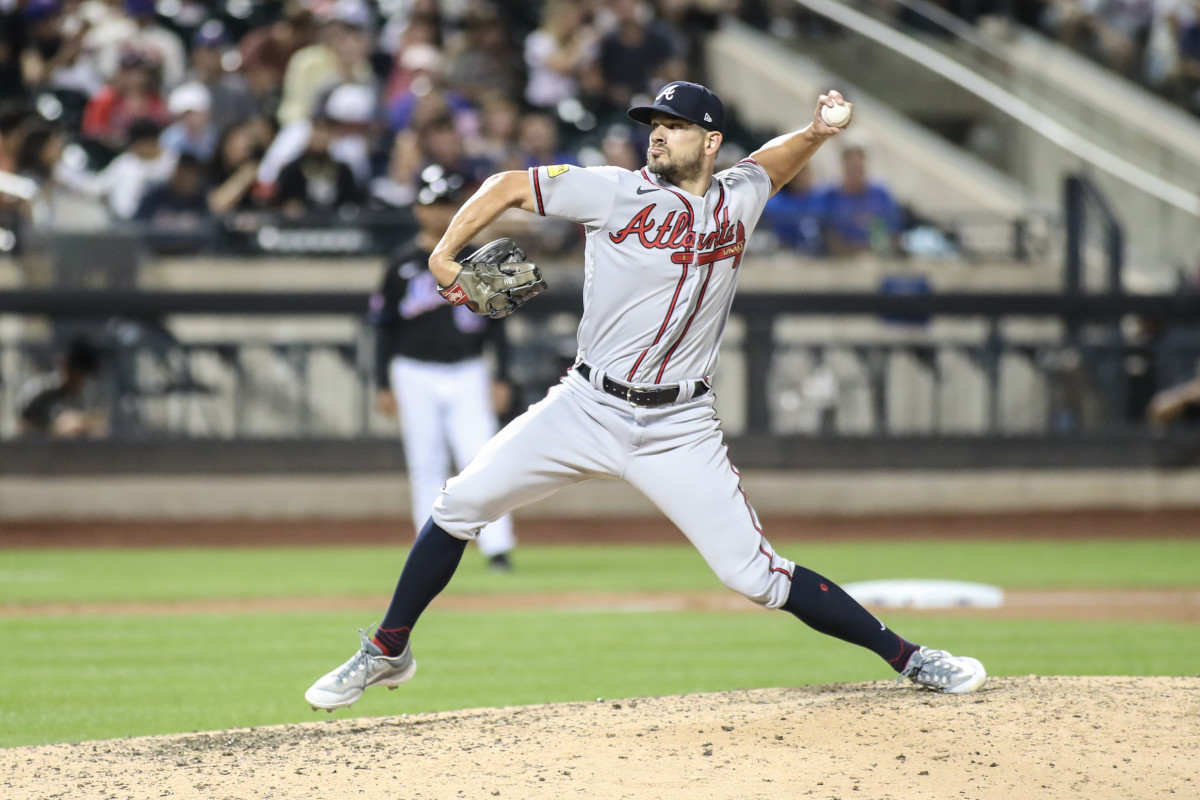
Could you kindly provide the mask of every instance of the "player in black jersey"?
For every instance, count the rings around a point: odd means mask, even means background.
[[[505,411],[511,402],[511,389],[507,379],[508,351],[502,322],[475,315],[464,307],[452,307],[439,295],[434,277],[427,267],[429,255],[472,188],[463,177],[433,165],[421,171],[414,210],[421,228],[414,240],[397,248],[388,258],[381,289],[371,297],[370,317],[376,331],[376,406],[383,415],[399,418],[410,483],[414,526],[419,531],[443,484],[466,465],[498,429],[496,413]],[[492,570],[511,570],[510,552],[515,543],[511,518],[506,516],[485,527],[477,540]],[[485,345],[490,348],[496,364],[495,380],[484,354]]]

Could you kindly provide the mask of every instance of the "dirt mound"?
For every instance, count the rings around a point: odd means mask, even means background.
[[[1096,800],[1200,795],[1200,678],[1041,677],[995,678],[985,692],[958,698],[882,682],[495,709],[358,720],[339,720],[255,729],[0,750],[0,795],[9,799],[71,797],[124,799],[174,797],[313,800],[332,798],[522,798],[872,798],[951,797],[1004,800],[1021,797],[1086,798]]]

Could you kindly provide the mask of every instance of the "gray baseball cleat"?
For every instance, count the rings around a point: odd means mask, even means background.
[[[344,664],[322,677],[306,691],[305,698],[314,710],[325,709],[332,713],[333,709],[349,707],[357,701],[367,687],[378,684],[393,689],[410,680],[415,674],[417,666],[409,644],[399,657],[385,657],[382,651],[360,628],[361,649]]]
[[[908,678],[921,687],[944,693],[959,694],[971,693],[983,688],[987,682],[987,675],[982,663],[975,658],[954,656],[945,651],[922,647],[911,656],[907,664],[898,677],[897,681]]]

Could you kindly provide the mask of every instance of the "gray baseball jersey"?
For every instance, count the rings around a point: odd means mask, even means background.
[[[433,520],[444,532],[468,539],[493,519],[573,483],[604,476],[619,478],[642,492],[678,526],[727,586],[766,607],[780,607],[789,595],[794,565],[772,549],[730,463],[711,393],[685,394],[679,402],[643,408],[600,390],[595,383],[597,373],[636,385],[675,384],[708,377],[713,372],[747,240],[770,194],[770,179],[760,165],[748,159],[716,175],[704,197],[694,197],[642,170],[548,166],[529,171],[537,212],[582,222],[586,230],[584,313],[579,329],[579,357],[594,368],[589,379],[574,369],[541,400],[492,439],[460,474],[448,481],[434,505]]]
[[[704,197],[688,194],[645,169],[630,171],[615,167],[544,166],[529,170],[538,214],[566,218],[583,224],[586,231],[584,309],[578,332],[579,358],[630,384],[659,384],[712,376],[717,364],[718,349],[736,286],[737,272],[749,237],[770,195],[771,179],[757,163],[748,158],[715,175]]]

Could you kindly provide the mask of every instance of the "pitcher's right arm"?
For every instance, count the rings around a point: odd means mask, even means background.
[[[455,256],[480,232],[510,208],[518,208],[532,213],[536,212],[535,198],[530,184],[529,173],[525,170],[514,170],[495,174],[488,178],[474,195],[458,211],[446,232],[435,247],[429,259],[429,267],[440,286],[452,286],[461,267],[454,261]]]

